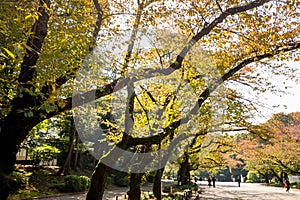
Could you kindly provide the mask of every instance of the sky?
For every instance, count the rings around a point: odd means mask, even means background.
[[[262,93],[257,97],[256,101],[264,105],[265,106],[258,106],[258,111],[261,113],[254,115],[253,122],[260,123],[268,120],[271,116],[273,114],[281,112],[287,113],[300,111],[300,81],[296,82],[295,80],[291,80],[288,76],[278,76],[273,76],[274,78],[273,84],[277,87],[284,88],[285,94],[281,93],[275,94],[269,91]],[[287,64],[287,65],[295,69],[299,69],[296,73],[298,78],[300,78],[300,62],[291,62]],[[247,90],[243,92],[247,96],[255,95],[251,91]]]

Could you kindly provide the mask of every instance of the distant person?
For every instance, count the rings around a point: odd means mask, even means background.
[[[290,183],[288,179],[285,179],[285,182],[284,187],[286,188],[286,192],[289,192],[290,188]]]
[[[211,185],[212,179],[210,175],[208,178],[208,185],[210,188]]]
[[[215,185],[216,179],[213,175],[212,180],[213,186],[215,189]]]
[[[239,176],[237,177],[238,187],[240,187],[241,179],[241,177]]]

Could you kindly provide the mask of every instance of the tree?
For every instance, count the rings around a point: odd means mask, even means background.
[[[297,112],[288,114],[280,113],[274,115],[266,122],[252,127],[250,135],[240,140],[237,144],[243,147],[238,150],[241,158],[245,160],[246,165],[246,169],[256,171],[260,174],[265,177],[267,183],[269,174],[276,176],[279,181],[283,182],[283,173],[295,174],[299,174],[300,165],[299,154],[299,118],[300,114]]]
[[[240,72],[255,70],[255,66],[250,64],[265,66],[269,58],[282,59],[297,58],[296,51],[299,47],[298,35],[299,29],[297,24],[299,1],[278,2],[274,4],[272,0],[234,1],[221,2],[217,1],[153,1],[141,0],[126,2],[109,2],[104,0],[82,1],[69,0],[56,2],[48,0],[34,1],[6,1],[1,3],[1,19],[0,36],[1,52],[0,65],[1,75],[0,164],[0,199],[6,199],[9,192],[6,179],[13,169],[15,161],[15,155],[20,145],[32,128],[42,121],[71,109],[74,101],[73,107],[78,107],[95,99],[102,99],[116,92],[116,85],[121,89],[128,85],[130,79],[134,82],[148,79],[155,76],[164,76],[187,70],[191,72],[187,78],[196,89],[197,99],[197,105],[189,112],[192,116],[222,83],[229,80],[238,80]],[[122,22],[132,30],[123,61],[109,63],[100,70],[101,80],[95,84],[97,88],[72,96],[72,86],[75,80],[76,73],[83,68],[84,60],[90,53],[95,51],[97,44],[110,39],[122,32],[120,27]],[[180,47],[171,49],[160,49],[159,44],[153,50],[157,53],[152,55],[152,66],[150,62],[151,54],[147,55],[145,63],[141,61],[146,56],[141,56],[138,50],[134,51],[135,42],[139,28],[151,27],[159,34],[161,27],[170,21],[173,25],[172,30],[186,36],[190,40]],[[149,138],[136,138],[123,134],[118,145],[125,150],[137,145],[159,144],[164,138],[173,134],[171,130],[177,129],[187,119],[179,116],[166,126],[163,133]],[[204,74],[202,68],[197,65],[190,65],[186,63],[193,50],[197,46],[208,52],[213,60],[213,64],[218,70],[218,78]],[[97,199],[101,197],[102,187],[109,170],[103,163],[99,163],[92,180],[93,185],[90,191],[98,190]],[[134,70],[135,64],[139,64],[138,76],[132,80],[129,74]],[[94,99],[84,98],[94,91],[96,95]],[[116,76],[112,79],[110,70],[116,71]],[[127,16],[122,21],[119,16]],[[171,37],[173,42],[177,42],[175,37]],[[104,174],[97,174],[101,169]]]

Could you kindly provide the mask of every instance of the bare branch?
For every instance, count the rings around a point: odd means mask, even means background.
[[[223,12],[223,10],[218,1],[219,0],[216,0],[216,3],[221,12]]]

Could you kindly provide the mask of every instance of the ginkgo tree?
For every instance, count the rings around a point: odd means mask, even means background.
[[[195,99],[186,116],[182,116],[170,109],[175,101],[169,101],[167,97],[177,88],[171,86],[169,92],[160,92],[164,97],[159,103],[167,103],[170,116],[158,133],[144,137],[132,136],[122,129],[121,138],[116,145],[125,150],[138,145],[157,145],[164,140],[171,142],[174,134],[190,120],[202,114],[197,112],[202,105],[212,97],[214,92],[226,81],[238,81],[241,74],[246,71],[248,73],[265,67],[272,68],[272,60],[299,60],[299,1],[254,0],[250,1],[212,1],[204,0],[194,1],[140,0],[132,1],[80,0],[66,0],[55,2],[47,0],[1,2],[0,46],[1,50],[0,67],[1,73],[0,118],[0,199],[6,199],[9,193],[7,178],[13,169],[18,148],[30,130],[40,122],[73,108],[79,108],[96,99],[112,99],[118,97],[117,92],[125,87],[130,95],[126,99],[126,113],[120,119],[130,122],[135,111],[145,112],[138,117],[147,118],[145,107],[141,106],[146,100],[138,102],[138,97],[143,90],[140,86],[138,91],[134,85],[158,76],[174,76],[183,80],[193,89]],[[86,199],[101,199],[104,191],[104,183],[110,168],[100,161],[92,177],[92,184]],[[78,84],[78,80],[88,80],[86,76],[82,76],[80,69],[89,70],[98,80],[72,95],[74,85]],[[211,70],[207,70],[197,61],[193,63],[189,61],[189,57],[198,57],[197,49],[201,49],[209,57]],[[153,50],[138,48],[139,33],[148,28],[152,29],[147,34]],[[126,42],[120,42],[116,38],[124,36],[124,30],[130,30]],[[101,45],[114,40],[112,47],[104,51]],[[153,92],[144,90],[144,97],[149,99]],[[140,128],[131,123],[127,124],[124,129]],[[94,56],[102,59],[90,62],[86,59]],[[176,39],[177,34],[184,36],[180,41]],[[108,54],[118,47],[118,53]],[[93,71],[94,65],[100,65],[99,69]],[[96,55],[98,44],[102,50]],[[166,42],[171,44],[168,49]],[[153,40],[159,36],[160,40]],[[163,34],[170,32],[169,36]],[[133,122],[139,122],[136,118]]]

